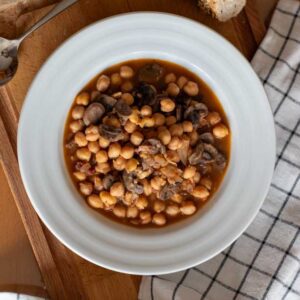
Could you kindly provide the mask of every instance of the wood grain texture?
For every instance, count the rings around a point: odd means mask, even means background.
[[[225,23],[220,23],[198,9],[194,0],[173,0],[169,1],[153,0],[117,0],[113,1],[105,0],[82,0],[28,37],[22,45],[20,51],[19,69],[14,79],[4,88],[0,88],[0,143],[6,147],[0,147],[0,159],[26,230],[50,297],[56,299],[137,299],[138,288],[140,278],[111,271],[91,264],[70,251],[57,240],[40,221],[33,209],[26,195],[19,173],[16,155],[16,138],[18,117],[27,91],[36,73],[47,58],[59,45],[71,35],[86,26],[100,19],[120,13],[143,10],[168,12],[185,16],[207,25],[221,34],[237,47],[247,58],[251,58],[257,46],[256,38],[245,11],[236,18]],[[18,34],[28,27],[45,14],[49,7],[39,9],[21,16],[22,13],[30,11],[32,7],[25,1],[9,18],[9,20],[16,19],[13,25],[8,21],[8,28],[15,27],[10,34]],[[34,1],[34,7],[43,6],[45,2]],[[16,6],[19,0],[12,0]],[[5,23],[0,17],[0,25]]]

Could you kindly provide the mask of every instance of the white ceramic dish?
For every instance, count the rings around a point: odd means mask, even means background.
[[[18,152],[21,174],[28,194],[35,209],[42,220],[58,239],[79,255],[96,264],[118,271],[136,274],[162,274],[176,271],[196,265],[214,256],[235,240],[246,228],[256,215],[266,195],[272,176],[275,157],[275,138],[272,114],[262,86],[249,64],[236,49],[216,33],[201,25],[192,21],[178,16],[156,13],[133,13],[113,17],[96,23],[81,31],[65,42],[47,61],[38,73],[26,97],[21,116],[18,137]],[[91,79],[108,66],[135,58],[157,58],[172,61],[184,66],[200,76],[212,87],[221,101],[229,119],[232,133],[232,147],[230,164],[220,190],[202,211],[182,222],[160,229],[148,229],[140,230],[115,223],[88,208],[71,183],[64,164],[62,140],[65,121],[68,111],[76,93]]]

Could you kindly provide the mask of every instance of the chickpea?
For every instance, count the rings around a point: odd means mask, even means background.
[[[193,126],[192,122],[188,121],[183,121],[182,125],[183,127],[183,131],[187,133],[191,133],[193,130]]]
[[[132,172],[137,168],[138,162],[136,159],[132,158],[130,159],[126,162],[125,168],[128,173],[131,172]]]
[[[180,137],[175,136],[173,138],[172,136],[170,143],[168,144],[168,148],[171,150],[179,150],[177,149],[181,148],[182,144],[182,141],[178,138]]]
[[[113,196],[120,198],[124,196],[125,190],[123,183],[119,182],[115,182],[110,188],[110,194]]]
[[[177,194],[172,195],[171,199],[175,202],[177,203],[181,203],[183,200],[183,196],[182,195],[177,193]]]
[[[180,161],[180,157],[177,151],[171,150],[167,150],[166,155],[167,159],[173,162],[178,163]]]
[[[177,81],[177,84],[180,89],[182,89],[187,82],[188,82],[188,79],[184,76],[180,76]]]
[[[165,83],[168,84],[172,82],[175,82],[176,80],[176,75],[173,73],[168,73],[165,77]]]
[[[110,84],[110,78],[107,76],[103,74],[102,76],[101,74],[97,81],[96,86],[97,90],[101,92],[103,92],[107,90],[109,88]]]
[[[103,202],[102,201],[98,195],[93,194],[89,196],[88,195],[87,201],[90,206],[94,208],[103,208],[104,206]]]
[[[118,91],[120,92],[116,92],[112,94],[112,97],[116,99],[117,99],[121,98],[122,94],[122,92]]]
[[[198,172],[196,172],[193,178],[194,183],[199,183],[199,182],[201,178],[201,174]]]
[[[177,121],[176,117],[174,116],[169,116],[167,117],[166,118],[166,125],[169,126],[170,126],[176,123]]]
[[[91,157],[91,153],[92,154],[87,147],[83,147],[85,148],[81,148],[76,151],[76,154],[77,156],[80,160],[89,161]]]
[[[134,75],[134,70],[129,66],[121,66],[120,69],[120,76],[125,79],[129,79],[133,77]]]
[[[171,112],[175,109],[175,105],[174,101],[168,98],[167,98],[160,100],[161,111],[166,112]]]
[[[85,109],[82,105],[78,105],[74,107],[72,111],[72,118],[75,120],[82,119],[83,117],[83,116]]]
[[[124,203],[129,206],[130,205],[132,205],[134,198],[132,193],[127,191],[125,194],[125,196],[123,200]]]
[[[127,120],[124,126],[124,128],[126,132],[131,134],[132,133],[136,130],[137,126],[137,125],[129,120]]]
[[[154,205],[153,203],[153,208],[155,212],[159,213],[164,211],[166,207],[166,205],[164,201],[160,200],[155,200]]]
[[[88,105],[90,100],[90,96],[88,92],[84,92],[80,93],[78,96],[77,94],[76,100],[76,104],[86,106]]]
[[[105,205],[107,206],[111,206],[116,204],[117,202],[117,198],[111,195],[109,192],[105,191],[101,191],[100,194],[100,198]]]
[[[143,224],[147,224],[151,222],[151,213],[148,211],[142,211],[141,213],[140,211],[140,215],[141,223]]]
[[[118,143],[111,143],[108,150],[108,157],[111,159],[117,158],[120,155],[121,151],[121,145]]]
[[[174,124],[170,126],[169,129],[171,136],[182,136],[183,132],[183,128],[182,124]]]
[[[95,157],[98,164],[99,163],[106,163],[108,160],[108,156],[106,151],[102,150],[98,151],[100,152],[97,152]]]
[[[195,144],[197,143],[199,139],[199,135],[196,130],[194,130],[190,133],[189,134],[190,142],[191,146],[197,145]]]
[[[104,124],[108,125],[118,128],[122,127],[121,126],[121,124],[118,118],[114,117],[110,117],[108,118],[104,121],[103,122]]]
[[[134,147],[133,147],[130,145],[126,145],[122,147],[120,155],[124,158],[127,159],[131,159],[134,155]]]
[[[94,142],[98,140],[100,136],[99,137],[99,133],[90,133],[86,135],[86,140],[90,142]]]
[[[138,216],[139,212],[138,208],[134,206],[132,207],[128,207],[126,216],[128,217],[126,218],[136,218]]]
[[[133,87],[133,85],[131,81],[125,81],[121,86],[121,87],[122,92],[128,92],[132,91]]]
[[[141,180],[141,182],[143,185],[144,194],[147,196],[151,195],[152,193],[152,188],[149,182],[146,178],[145,178]]]
[[[191,215],[195,213],[196,209],[196,208],[195,204],[191,201],[186,201],[184,202],[183,202],[180,208],[181,213],[185,215]]]
[[[171,139],[171,135],[169,131],[170,130],[165,129],[167,130],[164,130],[158,133],[158,138],[164,145],[168,145],[170,143]]]
[[[148,201],[146,197],[144,195],[140,195],[136,201],[136,203],[135,204],[138,209],[141,210],[145,209],[148,205]]]
[[[144,138],[142,133],[137,131],[136,131],[132,133],[130,137],[130,140],[133,145],[138,146],[141,144]]]
[[[110,141],[107,139],[101,136],[99,138],[99,146],[104,149],[108,147],[110,145]]]
[[[192,194],[195,198],[198,198],[202,200],[206,200],[210,193],[209,192],[206,187],[202,186],[196,186],[193,191]]]
[[[166,184],[166,180],[161,177],[155,176],[157,177],[153,177],[150,182],[152,188],[155,190],[159,191],[163,185],[164,186]]]
[[[129,119],[132,123],[137,124],[138,124],[142,121],[141,120],[139,116],[139,112],[135,110],[133,110],[131,116],[130,114]]]
[[[192,166],[187,166],[184,171],[183,174],[183,178],[185,179],[189,179],[194,177],[196,172],[196,167]]]
[[[88,182],[81,182],[83,183],[79,183],[79,189],[82,194],[86,196],[90,195],[93,191],[93,187],[92,183]]]
[[[227,127],[226,126],[222,124],[219,124],[215,126],[212,131],[213,131],[213,134],[216,138],[221,139],[226,137],[227,135],[228,137],[229,132]]]
[[[126,208],[123,206],[119,204],[118,204],[114,206],[113,210],[113,214],[118,217],[121,218],[125,218],[126,216]]]
[[[82,120],[75,120],[77,121],[72,121],[69,126],[72,132],[75,133],[81,130],[82,130],[84,125]]]
[[[99,132],[98,127],[94,125],[91,125],[85,129],[85,133],[86,135],[91,134],[99,134]]]
[[[173,96],[171,97],[175,97],[180,93],[180,89],[176,83],[172,82],[170,83],[169,83],[167,88],[166,90],[168,95]]]
[[[166,209],[166,214],[173,217],[178,215],[180,211],[178,205],[174,204],[170,204],[172,205],[168,205]]]
[[[157,213],[153,215],[153,220],[152,220],[154,224],[161,226],[165,225],[166,223],[166,219],[165,215],[160,213]]]
[[[93,177],[94,189],[98,191],[98,192],[102,190],[103,190],[104,186],[103,188],[103,184],[101,178],[97,176],[95,176]]]
[[[221,117],[219,113],[217,112],[210,112],[207,116],[206,118],[210,125],[213,126],[221,122]]]
[[[167,165],[168,165],[168,163],[163,154],[158,154],[154,156],[154,161],[158,163],[161,167],[163,167]]]
[[[201,177],[200,184],[203,185],[209,192],[212,188],[212,183],[211,179],[210,179],[207,177],[203,177],[202,179]]]
[[[155,113],[154,115],[153,113],[154,123],[155,121],[155,126],[160,126],[164,125],[165,121],[165,116],[163,114],[159,113]]]
[[[148,117],[152,115],[152,110],[151,106],[147,105],[145,105],[141,108],[141,112],[140,110],[142,116],[144,117]]]
[[[97,172],[104,174],[106,174],[111,171],[111,169],[110,164],[106,162],[107,163],[98,163],[95,168]]]
[[[111,76],[111,84],[117,86],[121,85],[122,81],[122,79],[119,73],[113,73]]]
[[[143,128],[144,127],[154,127],[155,123],[155,121],[153,117],[146,117],[142,119],[139,125]]]
[[[85,147],[88,143],[87,139],[86,141],[86,136],[81,132],[77,132],[74,137],[74,142],[80,147]]]
[[[128,93],[123,93],[121,97],[121,98],[124,102],[130,106],[134,103],[134,96],[133,98],[132,94]]]
[[[100,147],[98,142],[94,141],[95,142],[89,142],[88,144],[88,148],[91,152],[95,154],[96,153],[100,150]]]
[[[197,83],[192,81],[188,81],[184,86],[183,89],[186,94],[190,96],[194,96],[198,95],[199,91],[199,88]]]
[[[121,156],[120,155],[117,159],[113,160],[113,168],[118,171],[121,171],[125,169],[126,163],[126,159]]]
[[[84,181],[86,178],[87,177],[85,173],[81,172],[77,171],[79,172],[74,172],[73,174],[76,179],[80,181]]]

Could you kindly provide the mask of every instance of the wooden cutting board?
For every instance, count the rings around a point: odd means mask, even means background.
[[[100,19],[121,13],[133,11],[159,11],[168,12],[188,17],[206,25],[217,31],[238,48],[248,59],[252,57],[265,32],[265,29],[256,12],[254,0],[249,0],[246,8],[239,16],[225,23],[220,23],[207,15],[196,6],[196,0],[87,0],[82,0],[32,34],[25,40],[20,49],[19,69],[14,79],[4,87],[0,88],[0,160],[9,184],[41,272],[50,299],[137,299],[140,277],[117,273],[94,265],[81,258],[69,250],[56,239],[43,224],[37,216],[30,203],[23,186],[18,169],[16,140],[19,115],[27,91],[35,75],[48,56],[67,38],[82,28]],[[43,7],[47,4],[56,2],[53,0],[0,0],[0,36],[13,38],[22,32],[48,11],[50,7]]]

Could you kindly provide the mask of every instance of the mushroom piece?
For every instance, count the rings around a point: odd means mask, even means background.
[[[215,162],[215,167],[219,170],[223,170],[226,166],[227,162],[226,158],[223,154],[219,152],[216,157]]]
[[[189,149],[190,143],[189,139],[182,139],[182,145],[177,151],[178,154],[182,163],[185,165],[187,165],[188,157],[189,153]]]
[[[108,95],[104,94],[98,94],[100,95],[96,97],[94,101],[97,102],[101,103],[105,108],[108,111],[112,110],[113,108],[117,102],[118,101],[114,98]]]
[[[68,142],[65,146],[68,150],[68,153],[72,155],[73,154],[74,154],[79,147],[75,142],[73,138],[72,140]]]
[[[123,181],[126,188],[128,190],[133,193],[138,194],[142,194],[144,191],[143,185],[142,185],[139,183],[135,173],[134,172],[128,173],[125,171],[123,171]]]
[[[124,138],[124,134],[121,128],[117,128],[109,125],[101,124],[100,126],[99,124],[99,129],[100,135],[101,135],[105,138],[111,141],[111,142],[115,142],[123,139]]]
[[[156,63],[150,63],[148,64],[147,64],[141,68],[140,69],[138,73],[138,77],[139,81],[144,82],[153,83],[158,82],[161,78],[163,74],[164,70],[162,66]]]
[[[183,117],[183,106],[182,104],[178,104],[176,107],[176,116],[177,122],[178,122],[182,121]]]
[[[165,201],[166,200],[170,199],[171,197],[179,191],[179,185],[177,184],[166,184],[161,190],[158,195],[158,198]]]
[[[204,150],[204,146],[201,142],[199,143],[198,143],[194,149],[192,154],[189,156],[188,160],[191,165],[197,165],[201,162],[202,156]]]
[[[199,137],[200,140],[205,143],[209,144],[213,144],[214,142],[214,138],[213,134],[209,132],[204,132],[206,133],[201,134]]]
[[[144,142],[141,146],[138,147],[137,152],[138,153],[140,152],[149,154],[154,155],[159,153],[164,154],[166,153],[166,147],[157,139],[148,139],[148,140]]]
[[[189,120],[193,123],[194,128],[198,128],[200,124],[199,125],[200,120],[206,117],[208,113],[208,109],[206,105],[200,102],[192,105],[191,105],[185,110],[184,115],[184,119]]]
[[[90,168],[91,170],[91,164],[87,162],[88,163],[85,163],[81,161],[77,161],[75,164],[75,168],[78,172],[79,171],[83,173],[86,173]]]
[[[136,103],[140,106],[147,105],[153,106],[158,102],[156,98],[157,94],[157,90],[156,89],[153,85],[142,82],[133,93],[134,97],[138,100],[138,103]]]
[[[122,125],[126,125],[125,124],[132,112],[132,110],[130,106],[123,100],[119,100],[115,105],[114,108],[118,115],[120,119]]]
[[[116,179],[113,175],[109,174],[107,175],[102,179],[102,183],[105,190],[108,190],[116,180]]]
[[[86,126],[88,126],[92,124],[94,125],[99,123],[101,119],[105,112],[105,108],[104,107],[101,103],[94,102],[90,104],[85,111],[83,117],[83,121]]]

